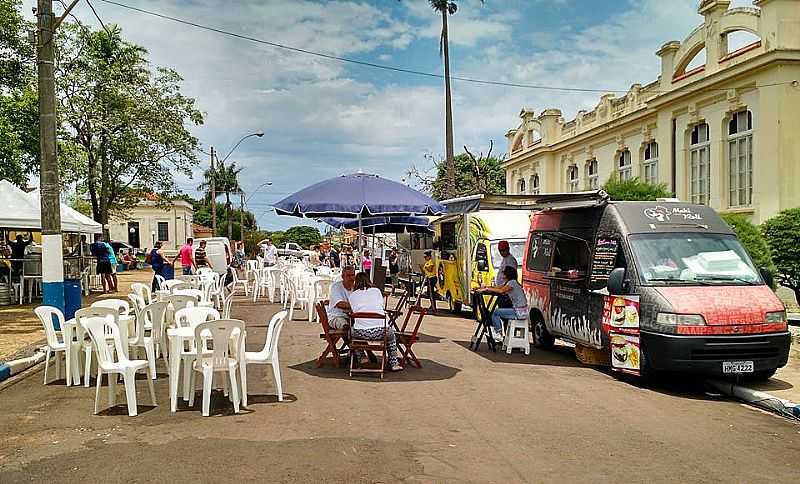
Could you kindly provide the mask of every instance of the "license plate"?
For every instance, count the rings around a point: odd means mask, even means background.
[[[723,373],[754,373],[754,365],[753,361],[724,361],[722,364]]]

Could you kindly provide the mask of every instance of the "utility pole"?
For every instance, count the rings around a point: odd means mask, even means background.
[[[243,243],[245,239],[244,232],[244,209],[245,199],[244,192],[240,189],[240,239]]]
[[[56,128],[54,64],[54,31],[57,26],[52,8],[52,0],[38,0],[36,13],[38,34],[37,51],[38,93],[40,134],[40,216],[42,239],[42,264],[43,304],[65,310],[64,289],[63,252],[63,239],[61,229],[60,204],[60,186],[56,147]]]
[[[216,176],[215,165],[215,150],[213,146],[211,148],[211,161],[210,165],[211,175],[210,183],[211,193],[211,205],[212,227],[212,236],[216,236],[217,223],[216,222],[216,185],[215,180]]]

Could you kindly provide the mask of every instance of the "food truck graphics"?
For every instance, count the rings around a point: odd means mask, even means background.
[[[539,211],[532,218],[523,267],[523,285],[530,302],[530,314],[536,345],[547,348],[559,337],[582,346],[608,352],[614,370],[647,375],[659,370],[713,374],[744,373],[756,378],[767,378],[787,362],[790,341],[784,306],[769,287],[770,274],[756,269],[732,231],[710,207],[669,201],[651,202],[611,202],[599,191],[594,202],[584,193],[582,203]]]
[[[522,260],[531,213],[529,210],[482,210],[472,213],[449,215],[434,221],[433,225],[439,244],[439,251],[436,263],[438,276],[437,291],[440,297],[449,302],[452,310],[459,311],[463,305],[469,305],[472,289],[493,285],[502,260],[498,248],[499,241],[505,240],[509,242],[511,254],[517,259],[518,263]],[[463,230],[466,222],[469,230]]]

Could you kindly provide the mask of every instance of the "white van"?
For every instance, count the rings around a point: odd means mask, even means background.
[[[214,272],[223,275],[227,273],[227,270],[232,260],[233,252],[231,248],[230,243],[227,237],[212,237],[208,238],[194,239],[193,247],[196,251],[201,241],[205,241],[207,257]]]

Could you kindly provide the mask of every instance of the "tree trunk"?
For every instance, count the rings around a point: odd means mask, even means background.
[[[454,144],[451,93],[450,77],[449,54],[448,25],[448,13],[445,8],[442,12],[443,21],[442,36],[444,64],[445,88],[446,148],[446,159],[445,163],[446,181],[446,190],[448,198],[454,196],[455,190]]]

